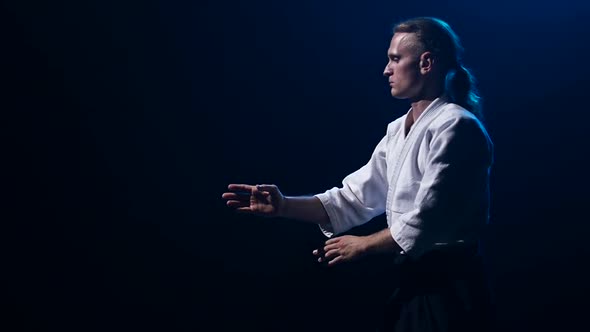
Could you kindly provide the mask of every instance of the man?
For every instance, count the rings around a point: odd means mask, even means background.
[[[266,216],[274,216],[316,223],[329,238],[324,247],[313,251],[320,261],[332,266],[377,253],[397,253],[396,264],[400,266],[400,282],[389,301],[385,317],[379,328],[390,331],[480,331],[487,328],[488,299],[477,253],[477,246],[483,227],[487,222],[489,209],[489,173],[492,162],[492,143],[480,120],[480,101],[474,86],[474,79],[461,62],[462,49],[457,36],[448,24],[438,19],[425,17],[412,19],[397,24],[388,50],[389,61],[383,74],[388,78],[392,97],[409,100],[412,106],[408,112],[388,125],[386,134],[378,144],[366,165],[344,178],[342,186],[311,197],[285,197],[275,185],[230,184],[227,192],[222,195],[228,206],[242,212]],[[387,215],[388,228],[368,236],[338,235],[383,213]]]

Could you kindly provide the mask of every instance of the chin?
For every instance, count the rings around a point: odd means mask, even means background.
[[[403,97],[401,96],[396,92],[392,90],[391,92],[391,96],[394,98],[399,99],[403,99]]]

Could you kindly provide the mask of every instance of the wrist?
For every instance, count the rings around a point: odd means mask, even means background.
[[[277,209],[277,217],[286,218],[287,218],[288,214],[289,207],[290,201],[288,198],[289,197],[283,197],[281,200]]]
[[[399,247],[391,235],[390,231],[387,227],[385,229],[367,236],[366,241],[363,241],[366,247],[365,250],[368,253],[388,253],[394,251],[399,253]]]
[[[362,242],[363,244],[361,249],[363,254],[370,254],[374,249],[375,244],[374,242],[374,238],[372,235],[368,235],[363,237],[363,241]]]

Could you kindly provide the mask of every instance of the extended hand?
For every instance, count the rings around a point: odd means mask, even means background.
[[[236,184],[230,184],[227,189],[231,191],[222,194],[222,198],[227,200],[227,206],[234,208],[239,212],[271,217],[279,215],[283,206],[284,201],[284,197],[275,185],[258,185]]]
[[[313,251],[314,255],[319,256],[318,262],[326,262],[330,266],[341,263],[355,260],[363,256],[366,252],[366,238],[358,236],[347,235],[327,240],[323,249],[317,249]]]

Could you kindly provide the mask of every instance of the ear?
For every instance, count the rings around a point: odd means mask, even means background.
[[[421,74],[425,74],[433,70],[434,58],[431,52],[424,52],[420,57],[420,63],[419,63]]]

